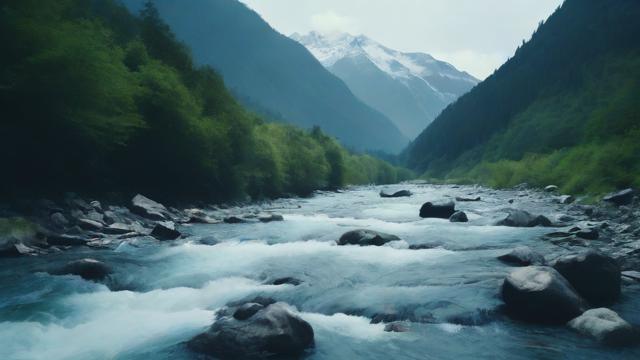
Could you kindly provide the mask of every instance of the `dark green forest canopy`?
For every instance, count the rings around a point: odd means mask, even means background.
[[[352,154],[318,129],[308,132],[284,125],[267,123],[238,104],[227,90],[220,76],[210,68],[194,66],[189,50],[178,41],[150,2],[137,17],[114,0],[21,0],[0,2],[0,38],[4,47],[0,62],[0,105],[2,109],[0,148],[3,160],[0,192],[4,194],[42,194],[73,190],[97,193],[120,192],[143,192],[161,199],[195,199],[221,201],[249,195],[255,198],[277,196],[289,193],[304,195],[318,189],[333,189],[347,184],[395,182],[407,178],[410,173],[369,156]]]
[[[514,56],[490,77],[449,107],[419,136],[406,153],[409,165],[429,177],[446,178],[452,181],[477,181],[496,186],[510,186],[523,182],[538,185],[554,183],[571,192],[599,193],[623,186],[640,186],[640,40],[640,2],[633,0],[567,0],[534,34],[531,40],[518,49]]]

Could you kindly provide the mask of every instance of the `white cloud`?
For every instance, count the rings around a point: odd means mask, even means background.
[[[448,52],[433,52],[432,55],[438,59],[448,62],[460,69],[467,71],[472,75],[482,80],[490,75],[502,64],[507,60],[510,54],[504,53],[485,53],[472,50],[458,50],[460,51]]]
[[[312,28],[317,31],[323,33],[328,33],[343,32],[356,33],[358,30],[355,20],[349,17],[341,15],[333,11],[330,10],[325,12],[319,13],[312,15],[310,20]]]

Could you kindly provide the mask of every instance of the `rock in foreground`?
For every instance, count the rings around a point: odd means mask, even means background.
[[[467,216],[465,212],[461,211],[457,211],[449,218],[450,222],[458,223],[463,222],[467,222],[469,221]]]
[[[520,266],[541,265],[546,265],[546,261],[544,257],[540,254],[534,251],[530,248],[526,246],[521,246],[514,249],[510,252],[504,255],[499,256],[498,259],[503,262],[512,265]]]
[[[621,271],[620,267],[614,259],[606,255],[600,253],[592,250],[580,254],[565,256],[557,260],[553,267],[568,280],[581,296],[595,306],[608,305],[614,302],[619,298],[621,291]]]
[[[552,226],[552,222],[546,217],[542,215],[533,215],[526,211],[522,210],[511,210],[506,218],[502,220],[497,223],[498,226],[521,227],[531,227],[542,226],[547,227]]]
[[[312,326],[290,311],[288,305],[281,303],[276,303],[264,307],[259,304],[246,304],[239,307],[234,313],[240,311],[237,316],[233,315],[222,316],[204,333],[197,336],[188,342],[188,347],[197,352],[225,359],[250,358],[268,358],[274,356],[299,356],[308,348],[313,346],[314,334]]]
[[[338,245],[349,245],[372,246],[381,246],[389,242],[394,241],[400,240],[400,238],[394,235],[378,232],[372,230],[362,229],[350,231],[342,235],[338,241]]]
[[[421,208],[419,213],[420,217],[425,218],[434,218],[449,219],[455,212],[455,202],[450,202],[442,204],[435,204],[428,202],[423,204]]]
[[[170,221],[166,221],[162,222],[158,222],[151,233],[151,235],[157,239],[162,241],[167,240],[173,240],[178,239],[181,235],[181,233],[175,229],[175,224]]]
[[[108,275],[112,273],[112,269],[104,263],[94,259],[87,258],[70,262],[61,268],[51,272],[54,275],[75,275],[90,281],[103,281]]]
[[[624,320],[615,312],[606,308],[599,308],[588,310],[580,316],[568,322],[568,326],[584,335],[591,336],[603,344],[611,346],[620,346],[629,345],[638,342],[638,332],[628,323]]]
[[[505,280],[502,287],[502,296],[510,316],[530,322],[546,324],[562,324],[582,314],[584,305],[583,301],[568,282],[557,271],[550,267],[540,266],[530,266],[514,270]]]

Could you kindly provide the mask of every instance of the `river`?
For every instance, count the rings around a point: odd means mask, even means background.
[[[499,314],[501,282],[512,268],[495,259],[517,245],[527,245],[551,258],[568,251],[540,239],[550,229],[501,227],[491,225],[506,215],[505,208],[517,207],[552,218],[563,214],[567,207],[552,202],[550,197],[535,192],[497,191],[476,187],[413,185],[385,186],[389,190],[410,189],[415,195],[410,198],[380,199],[380,187],[358,187],[339,193],[320,193],[309,199],[283,199],[269,205],[283,215],[286,221],[270,223],[195,225],[182,228],[190,237],[174,242],[159,242],[141,237],[112,250],[79,249],[40,257],[0,260],[0,359],[195,359],[182,343],[206,329],[213,321],[215,311],[229,302],[262,295],[294,305],[315,330],[315,347],[306,358],[312,359],[639,359],[640,349],[608,349],[563,327],[536,326],[512,321]],[[107,286],[86,281],[74,276],[53,276],[42,271],[68,260],[92,257],[110,263],[116,269]],[[469,215],[470,222],[464,224],[418,217],[418,211],[423,202],[445,200],[458,196],[482,196],[482,201],[456,204]],[[345,231],[363,227],[396,235],[404,239],[381,247],[336,246],[335,241]],[[612,308],[630,322],[640,324],[640,285],[626,285],[620,302]],[[409,333],[385,333],[383,324],[369,323],[376,314],[390,312],[409,314],[424,321],[409,323]],[[302,281],[301,285],[269,285],[275,278],[294,277]],[[197,240],[205,237],[218,239],[217,245],[200,245]],[[409,250],[411,244],[429,244],[429,249]]]

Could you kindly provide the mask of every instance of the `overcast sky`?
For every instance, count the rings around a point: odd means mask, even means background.
[[[277,30],[286,35],[298,32],[303,34],[315,30],[326,33],[340,31],[366,35],[388,47],[407,52],[426,52],[483,80],[511,56],[523,39],[529,39],[539,22],[545,19],[561,4],[563,0],[241,0],[255,10]]]

